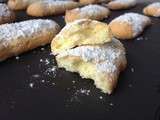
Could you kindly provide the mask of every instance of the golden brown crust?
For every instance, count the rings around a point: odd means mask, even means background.
[[[132,27],[129,23],[125,22],[122,23],[118,22],[111,22],[109,25],[111,29],[113,36],[114,36],[119,39],[132,39],[133,38],[133,34]]]
[[[27,9],[27,14],[31,16],[37,16],[35,17],[43,16],[56,15],[65,13],[66,10],[72,9],[78,7],[79,7],[80,4],[78,2],[68,1],[55,1],[53,2],[49,1],[51,2],[47,1],[49,2],[45,1],[39,1],[41,2],[37,2],[30,5]]]
[[[65,15],[65,19],[66,23],[71,22],[75,21],[73,20],[84,19],[90,19],[97,20],[101,20],[108,17],[110,13],[109,9],[101,6],[99,5],[89,5],[81,8],[77,8],[72,10],[67,10]]]
[[[23,10],[27,8],[28,6],[29,5],[33,3],[34,2],[41,1],[39,0],[9,0],[8,3],[9,8],[13,10]]]
[[[18,23],[10,24],[5,24],[0,26],[0,61],[2,61],[12,56],[18,55],[22,53],[30,50],[43,45],[50,43],[54,36],[59,32],[60,28],[58,24],[53,21],[49,20],[31,20],[22,22]],[[17,30],[18,28],[18,32]]]
[[[119,0],[121,1],[118,0],[113,1],[109,2],[106,6],[110,9],[114,10],[127,9],[135,6],[137,2],[135,1],[137,0],[131,0],[125,1]]]
[[[160,2],[158,3],[154,3],[147,6],[143,9],[143,12],[144,14],[149,16],[160,17]],[[157,4],[157,5],[156,6],[156,4]]]

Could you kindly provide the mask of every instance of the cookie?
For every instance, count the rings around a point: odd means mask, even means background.
[[[27,8],[28,6],[29,5],[33,3],[34,2],[39,1],[41,0],[8,0],[8,5],[10,9],[15,10],[23,10]]]
[[[27,14],[31,16],[37,16],[35,17],[43,16],[56,15],[65,13],[66,10],[72,9],[78,7],[79,7],[79,3],[78,2],[68,1],[58,1],[44,0],[46,1],[42,1],[36,2],[30,5],[27,9]]]
[[[14,21],[15,19],[15,13],[9,9],[7,5],[2,3],[0,3],[0,24],[9,23]]]
[[[31,20],[20,22],[9,24],[4,24],[0,26],[0,61],[2,61],[12,56],[15,56],[40,46],[50,43],[54,36],[58,33],[60,29],[59,25],[55,22],[51,20],[44,20],[38,19],[40,20]]]
[[[149,16],[160,17],[160,2],[155,2],[151,4],[144,8],[143,11],[144,14]]]
[[[79,46],[91,44],[93,45],[98,44],[103,44],[112,40],[112,36],[111,31],[106,23],[100,22],[94,20],[84,19],[80,19],[82,20],[77,20],[73,22],[67,24],[53,40],[51,44],[52,48],[52,51],[54,54],[55,55],[59,53],[68,49],[75,48],[73,47]]]
[[[90,19],[97,20],[101,20],[108,17],[110,13],[109,9],[99,5],[87,5],[89,6],[85,6],[81,8],[76,8],[72,10],[67,10],[65,15],[65,19],[66,23],[76,21],[74,20],[83,19]]]
[[[23,10],[27,9],[27,7],[31,4],[35,2],[41,1],[45,1],[43,0],[9,0],[8,3],[9,8],[13,10]],[[75,1],[73,0],[49,0],[52,1]]]
[[[111,21],[109,25],[111,29],[112,33],[116,38],[123,39],[132,39],[136,37],[142,33],[146,27],[150,25],[151,23],[151,19],[149,17],[136,13],[128,13],[124,14],[118,17]]]
[[[95,86],[101,90],[102,92],[110,94],[112,93],[117,84],[119,75],[121,71],[123,71],[126,67],[127,62],[125,52],[125,50],[122,44],[118,40],[114,39],[110,42],[106,43],[102,45],[89,45],[81,46],[71,49],[65,51],[61,53],[56,56],[56,60],[59,68],[65,68],[67,71],[79,73],[82,78],[90,79],[94,80],[94,82]]]
[[[107,4],[107,6],[108,8],[114,10],[127,9],[133,7],[137,4],[137,0],[115,0],[110,2]]]
[[[112,0],[79,0],[79,1],[82,5],[93,4],[102,3],[106,3]]]

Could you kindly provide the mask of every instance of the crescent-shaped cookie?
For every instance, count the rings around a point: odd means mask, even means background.
[[[15,56],[32,49],[46,44],[50,43],[54,36],[58,33],[60,29],[59,25],[55,22],[51,20],[44,20],[38,19],[40,20],[31,20],[20,22],[9,24],[5,24],[0,26],[0,61],[2,61],[12,56]]]
[[[65,13],[66,10],[69,10],[74,8],[79,7],[80,4],[78,2],[70,1],[58,1],[44,0],[46,1],[42,1],[36,2],[30,5],[27,9],[27,14],[31,16],[41,17],[43,16],[56,15]]]
[[[143,12],[144,14],[149,16],[160,17],[160,2],[155,2],[147,6],[143,9]]]
[[[109,25],[114,36],[119,39],[132,39],[136,37],[142,33],[146,27],[150,25],[151,23],[151,19],[149,17],[136,13],[128,13],[124,14],[118,17],[111,21]]]
[[[137,4],[137,0],[114,0],[110,2],[107,4],[107,6],[108,8],[114,10],[127,9],[133,7]]]
[[[65,19],[66,23],[76,21],[74,20],[83,19],[90,19],[97,20],[101,20],[108,17],[110,13],[109,9],[105,7],[98,5],[87,5],[89,6],[85,6],[81,8],[76,8],[71,10],[67,10],[65,15]]]

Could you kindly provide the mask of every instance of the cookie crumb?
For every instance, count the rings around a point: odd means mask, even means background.
[[[29,85],[32,89],[34,85],[34,83],[31,83]]]
[[[18,60],[21,58],[18,56],[16,56],[15,59]]]
[[[135,71],[133,67],[132,66],[131,71],[133,73]]]
[[[39,74],[35,74],[33,75],[32,76],[32,77],[37,78],[41,77],[40,76]]]
[[[102,100],[103,98],[103,96],[98,96],[100,97],[98,98]]]

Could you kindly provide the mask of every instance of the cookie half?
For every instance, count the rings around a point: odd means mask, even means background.
[[[73,22],[67,24],[60,32],[52,41],[51,45],[52,49],[52,52],[55,54],[57,54],[68,49],[75,48],[73,47],[85,45],[91,44],[89,45],[103,44],[112,40],[112,34],[110,29],[106,23],[100,22],[94,20],[86,19],[80,19],[82,20],[77,20]]]
[[[94,80],[94,83],[98,89],[99,88],[102,92],[106,93],[111,94],[116,86],[118,81],[118,79],[120,72],[124,70],[126,66],[127,62],[125,52],[125,50],[123,46],[120,42],[119,40],[113,39],[111,42],[103,44],[104,45],[89,45],[81,46],[71,49],[66,50],[66,51],[61,53],[56,56],[58,67],[63,68],[68,71],[73,72],[79,73],[82,78],[85,78]]]

